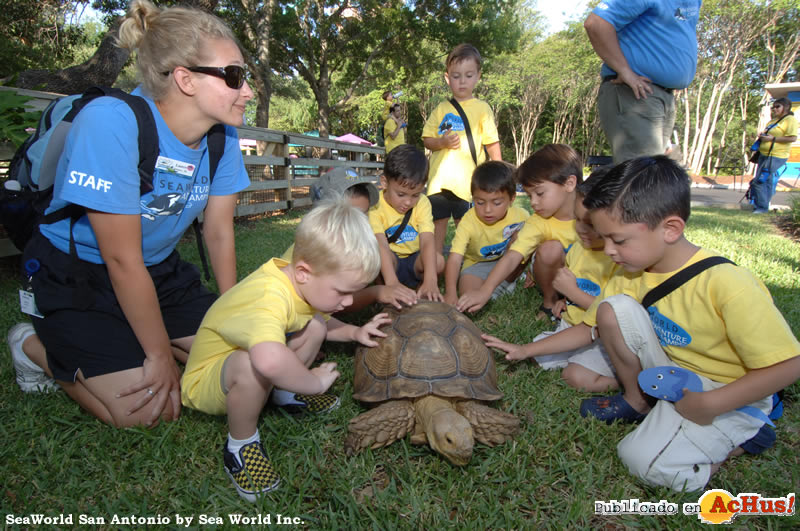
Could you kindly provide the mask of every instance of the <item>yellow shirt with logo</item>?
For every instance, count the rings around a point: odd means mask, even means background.
[[[406,135],[405,128],[402,128],[394,139],[390,136],[399,126],[392,116],[385,121],[384,128],[384,140],[386,153],[389,153],[393,149],[398,146],[406,143]]]
[[[413,210],[407,225],[402,234],[395,242],[390,244],[390,248],[397,256],[403,258],[420,250],[419,234],[427,232],[433,233],[433,221],[431,205],[426,195],[421,195]],[[404,214],[400,213],[385,201],[383,192],[381,192],[378,203],[369,210],[368,215],[370,223],[374,233],[383,233],[388,238],[393,235],[403,220]]]
[[[451,246],[451,253],[459,254],[463,256],[462,270],[478,262],[485,262],[498,260],[505,252],[513,235],[519,231],[530,214],[526,210],[516,206],[511,206],[503,219],[498,221],[491,225],[485,224],[477,215],[474,208],[470,209],[462,218],[456,230]]]
[[[586,249],[579,241],[572,245],[565,259],[565,265],[576,277],[576,281],[579,288],[589,295],[596,297],[600,296],[603,288],[607,283],[615,270],[616,264],[601,250]],[[566,322],[573,326],[583,321],[585,309],[568,301],[567,310],[561,316]]]
[[[746,269],[729,264],[721,264],[708,269],[656,302],[654,306],[648,309],[653,327],[664,351],[677,365],[721,383],[728,383],[740,378],[753,369],[764,368],[800,355],[800,345],[779,310],[774,306],[770,293],[761,281]],[[596,325],[597,306],[608,296],[623,293],[639,301],[651,290],[676,273],[629,273],[618,267],[614,274],[592,306],[586,311],[583,322],[590,326]],[[678,271],[713,254],[701,248]]]
[[[446,148],[431,152],[429,182],[427,192],[429,196],[446,188],[463,200],[471,201],[471,177],[476,165],[473,160],[462,119],[459,114],[449,101],[444,101],[437,106],[423,127],[422,137],[437,138],[441,137],[449,130],[458,134],[460,138],[460,147],[454,150]],[[499,142],[499,137],[492,111],[487,103],[475,98],[463,102],[459,102],[468,119],[479,165],[487,159],[483,146]]]
[[[249,350],[258,343],[271,342],[286,344],[286,334],[302,330],[317,312],[296,293],[288,276],[279,269],[289,263],[274,257],[222,295],[210,308],[202,321],[192,346],[181,383],[183,405],[195,408],[195,392],[206,368],[237,350]]]
[[[782,143],[762,140],[760,143],[759,152],[764,156],[769,156],[784,159],[788,159],[790,154],[792,143]],[[775,137],[790,136],[797,136],[798,132],[798,125],[797,118],[792,115],[786,115],[777,126],[769,130],[768,134]],[[778,120],[773,118],[767,125],[775,124]],[[772,146],[772,150],[770,154],[770,146]]]
[[[509,248],[523,255],[524,260],[528,259],[539,245],[545,241],[559,240],[566,252],[577,239],[577,234],[575,230],[576,220],[574,219],[565,221],[559,220],[555,217],[543,218],[534,213],[526,221],[519,233],[515,242]]]

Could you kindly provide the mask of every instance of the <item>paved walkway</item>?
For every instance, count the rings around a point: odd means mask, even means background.
[[[744,191],[721,188],[708,188],[692,187],[691,194],[692,206],[704,206],[735,209],[740,208],[748,210],[752,208],[744,197]],[[784,210],[790,208],[792,192],[783,192],[779,191],[772,199],[771,204],[774,209]]]

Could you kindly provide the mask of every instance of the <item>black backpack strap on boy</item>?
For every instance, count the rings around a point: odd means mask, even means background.
[[[712,256],[699,261],[685,268],[673,275],[651,290],[646,294],[641,303],[646,310],[656,302],[684,284],[704,271],[714,266],[725,263],[736,264],[723,256]]]
[[[406,227],[410,219],[413,209],[414,208],[410,208],[405,214],[402,221],[396,230],[386,239],[389,244],[395,243],[399,238]]]
[[[468,142],[472,158],[477,167],[477,153],[472,134],[471,129],[466,113],[454,97],[449,100],[451,105],[455,108],[462,120],[465,132]]]

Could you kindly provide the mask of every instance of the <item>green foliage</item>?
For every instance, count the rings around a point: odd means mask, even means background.
[[[27,69],[46,69],[62,67],[74,60],[75,47],[85,42],[85,38],[82,28],[72,23],[72,18],[78,8],[86,4],[87,0],[5,0],[0,11],[0,78],[11,76]]]
[[[2,90],[0,93],[0,142],[11,142],[15,147],[19,147],[30,134],[27,129],[36,127],[41,113],[28,110],[25,105],[32,98],[21,95],[13,91]]]

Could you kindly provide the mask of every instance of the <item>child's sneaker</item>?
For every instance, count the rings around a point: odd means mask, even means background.
[[[265,453],[261,442],[255,441],[242,447],[239,451],[239,458],[241,465],[232,452],[228,451],[227,442],[223,443],[223,457],[224,469],[233,482],[240,496],[250,502],[254,503],[259,495],[274,490],[280,484],[280,478]]]
[[[271,398],[271,402],[275,405],[282,408],[288,412],[294,414],[301,413],[322,414],[337,409],[340,405],[340,399],[335,395],[325,393],[316,395],[293,394],[283,390],[274,389]]]
[[[7,341],[11,352],[13,364],[16,372],[16,381],[23,392],[47,392],[59,389],[54,379],[48,376],[43,369],[30,360],[23,350],[22,345],[25,340],[36,332],[30,323],[18,323],[9,330],[7,337]]]

